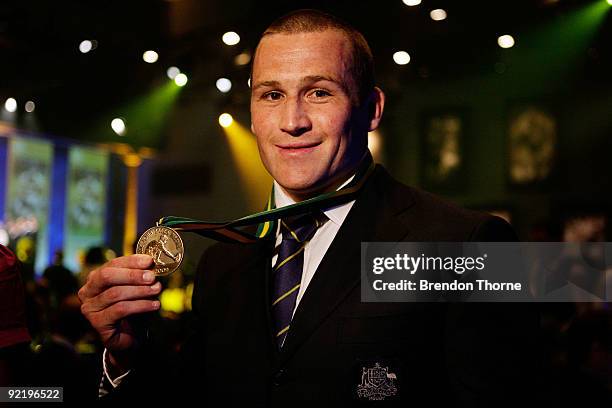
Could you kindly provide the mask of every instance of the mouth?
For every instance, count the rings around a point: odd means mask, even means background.
[[[321,142],[295,142],[297,143],[276,144],[277,147],[283,149],[291,150],[304,149],[313,147],[317,146],[321,144]]]
[[[293,143],[277,144],[275,145],[282,153],[295,155],[296,154],[307,153],[312,151],[323,142],[295,142]]]

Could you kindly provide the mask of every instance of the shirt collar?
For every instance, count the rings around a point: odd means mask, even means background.
[[[354,201],[328,208],[323,211],[330,221],[340,226],[343,222],[351,208]],[[287,206],[296,203],[292,198],[288,196],[284,189],[274,180],[274,197],[276,208]],[[354,174],[343,183],[343,184],[338,187],[336,191],[339,190],[349,183],[355,176]]]

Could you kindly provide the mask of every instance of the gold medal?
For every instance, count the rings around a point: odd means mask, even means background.
[[[171,274],[179,268],[184,256],[184,248],[182,240],[178,233],[171,228],[160,226],[150,228],[144,232],[137,242],[136,253],[149,255],[153,258],[154,264],[153,273],[157,276],[163,276]]]

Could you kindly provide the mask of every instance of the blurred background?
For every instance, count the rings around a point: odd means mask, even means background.
[[[174,215],[212,221],[229,220],[263,209],[272,181],[259,161],[255,139],[249,129],[249,68],[259,34],[276,18],[296,8],[319,8],[346,19],[364,33],[374,53],[379,86],[388,94],[382,128],[368,136],[372,153],[399,180],[444,196],[464,206],[500,215],[511,223],[524,241],[610,241],[612,122],[612,0],[524,0],[487,2],[438,0],[338,1],[171,0],[95,1],[1,1],[0,6],[0,243],[11,248],[22,262],[37,379],[83,390],[96,389],[100,367],[100,345],[79,312],[79,300],[74,296],[90,270],[116,256],[132,253],[137,236],[163,216]],[[542,305],[542,398],[555,402],[611,397],[610,307],[604,303]],[[165,280],[161,312],[153,322],[160,328],[159,348],[173,352],[179,348],[190,318],[191,282],[199,256],[212,241],[184,233],[186,256],[180,272]],[[77,366],[58,376],[58,362],[69,360]],[[90,371],[92,383],[74,373]]]

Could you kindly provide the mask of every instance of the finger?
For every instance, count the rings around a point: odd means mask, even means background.
[[[153,265],[153,260],[151,256],[144,254],[133,254],[135,255],[124,256],[115,258],[108,262],[106,266],[134,269],[146,269]]]
[[[110,324],[112,324],[128,316],[136,314],[149,312],[158,310],[160,306],[160,302],[156,300],[131,300],[125,301],[118,302],[105,309],[101,313],[105,314],[104,320]]]
[[[114,304],[122,301],[144,299],[157,295],[161,289],[161,283],[159,282],[154,283],[156,284],[144,286],[114,286],[105,290],[99,295],[91,299],[87,306],[87,311],[100,311]]]
[[[112,286],[127,285],[150,285],[155,281],[155,276],[152,271],[147,270],[110,267],[103,267],[92,272],[89,277],[87,284],[82,288],[81,301],[97,296],[107,288]]]

